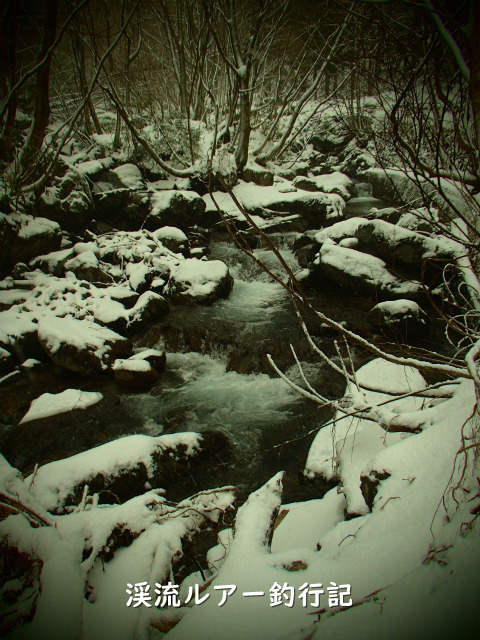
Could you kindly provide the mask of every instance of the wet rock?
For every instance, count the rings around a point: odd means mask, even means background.
[[[166,295],[178,304],[195,302],[206,303],[211,303],[220,298],[227,297],[233,286],[233,281],[228,268],[224,263],[218,260],[206,261],[191,258],[185,260],[172,270],[170,279],[165,290]]]
[[[123,386],[132,389],[149,389],[154,385],[158,377],[158,374],[154,367],[147,361],[139,358],[134,359],[117,359],[112,367],[115,380]]]
[[[129,340],[112,331],[93,322],[68,318],[61,318],[49,317],[40,320],[38,327],[38,337],[41,345],[47,354],[54,363],[68,370],[87,376],[97,373],[106,373],[117,358],[126,358],[131,354],[132,345]]]
[[[415,301],[400,299],[393,301],[385,301],[378,304],[371,310],[377,314],[379,325],[383,331],[394,338],[403,340],[414,339],[424,334],[427,328],[427,315]]]
[[[197,193],[188,191],[165,190],[154,193],[151,199],[151,209],[145,221],[145,228],[151,231],[154,231],[165,226],[170,226],[178,228],[184,231],[198,223],[205,211],[206,206],[204,201]]]
[[[164,351],[160,351],[157,349],[145,349],[141,348],[138,350],[136,350],[135,354],[128,359],[133,360],[139,359],[144,360],[148,362],[154,367],[157,372],[161,372],[165,369],[166,361],[166,355]]]
[[[132,332],[137,332],[152,322],[161,318],[169,313],[169,305],[164,297],[152,291],[147,291],[140,296],[135,304],[127,314],[127,329]]]
[[[0,373],[4,374],[12,370],[15,365],[15,361],[11,353],[2,347],[0,347]]]

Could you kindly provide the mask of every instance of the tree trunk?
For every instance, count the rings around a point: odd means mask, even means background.
[[[4,103],[15,83],[16,67],[17,24],[18,4],[13,0],[1,0],[0,5],[1,18],[0,21],[0,103]],[[0,137],[0,154],[4,159],[11,160],[13,149],[13,129],[16,115],[17,99],[16,94],[14,94],[9,104],[4,120]]]
[[[470,63],[470,76],[469,89],[475,128],[475,147],[480,150],[480,8],[477,3],[474,9],[475,14],[474,17],[473,27],[469,43]]]
[[[248,74],[239,80],[239,84],[240,98],[239,97],[240,108],[239,134],[235,156],[238,171],[242,172],[248,160],[248,149],[251,130],[250,113],[250,106],[249,83]]]
[[[22,153],[22,165],[25,167],[29,165],[34,157],[41,149],[47,126],[50,114],[49,91],[51,62],[53,55],[53,49],[48,55],[46,62],[39,68],[36,74],[35,100],[34,115],[32,126]],[[56,33],[57,7],[57,0],[45,0],[44,25],[42,43],[39,55],[38,62],[45,58],[50,47],[54,44]]]

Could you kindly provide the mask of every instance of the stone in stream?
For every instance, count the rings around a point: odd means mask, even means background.
[[[454,260],[459,248],[458,244],[446,238],[431,236],[429,237],[383,220],[371,220],[359,226],[356,235],[359,241],[359,248],[384,260],[393,267],[405,267],[413,269],[419,276],[423,271],[426,261],[449,261]]]
[[[144,435],[133,435],[118,439],[70,457],[43,465],[38,469],[32,488],[36,498],[51,512],[62,513],[67,506],[78,505],[82,497],[84,487],[88,484],[90,495],[99,494],[101,503],[122,503],[135,496],[143,494],[147,488],[161,488],[166,489],[180,477],[192,473],[196,466],[216,460],[219,454],[225,455],[229,449],[226,437],[221,432],[211,430],[200,434],[191,432],[163,435],[155,437]]]
[[[148,389],[154,385],[158,377],[158,374],[154,367],[146,360],[139,358],[134,359],[117,359],[112,367],[115,380],[123,386],[130,389],[135,389],[139,390]]]
[[[127,357],[132,353],[132,345],[130,341],[116,333],[91,321],[68,318],[58,318],[48,316],[40,320],[38,327],[38,336],[40,343],[51,360],[56,364],[71,371],[87,376],[98,373],[108,373],[113,362],[118,358]]]
[[[403,340],[414,339],[424,334],[427,328],[427,315],[415,301],[403,299],[382,302],[373,307],[372,312],[377,313],[379,327],[389,335]]]
[[[349,248],[339,246],[329,238],[322,246],[312,266],[312,274],[314,281],[322,285],[334,286],[357,295],[377,296],[381,299],[390,298],[416,298],[421,294],[422,290],[420,283],[400,279],[389,271],[384,261],[377,257]]]
[[[233,279],[226,264],[218,260],[205,261],[191,258],[182,262],[172,270],[170,279],[165,290],[165,294],[176,303],[190,303],[194,302],[205,303],[211,303],[220,298],[228,297],[233,285]]]

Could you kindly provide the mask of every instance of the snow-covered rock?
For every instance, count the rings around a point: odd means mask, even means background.
[[[119,166],[111,171],[118,177],[118,178],[123,186],[129,189],[136,190],[145,188],[145,181],[139,168],[133,164],[129,163]]]
[[[106,372],[117,358],[127,357],[131,354],[132,346],[130,341],[114,332],[93,322],[85,320],[76,320],[72,318],[57,318],[49,316],[40,320],[38,327],[38,335],[40,343],[49,357],[58,365],[85,376]]]
[[[398,300],[381,302],[373,307],[372,311],[377,312],[380,327],[390,335],[404,340],[413,339],[424,333],[427,327],[427,315],[416,302],[409,300],[404,300],[400,299]]]
[[[322,285],[338,287],[345,292],[379,297],[383,299],[418,297],[423,289],[418,282],[403,280],[391,273],[388,269],[384,261],[377,257],[349,248],[339,246],[331,240],[327,240],[322,246],[312,266],[312,274],[315,281]]]
[[[69,169],[63,176],[54,178],[52,187],[47,187],[37,200],[37,208],[38,214],[59,223],[63,229],[76,233],[82,233],[91,219],[93,212],[93,200],[89,184],[85,176],[73,169]]]
[[[250,162],[243,168],[243,179],[247,182],[252,182],[260,186],[269,186],[273,185],[274,179],[273,173],[269,170],[254,162]]]
[[[188,256],[189,246],[189,242],[187,237],[184,232],[175,227],[165,226],[152,232],[152,236],[170,250],[175,253],[182,253]]]
[[[193,302],[210,303],[220,298],[228,296],[233,286],[233,281],[228,268],[223,262],[218,260],[208,261],[199,260],[195,258],[190,258],[185,260],[172,270],[170,279],[165,290],[167,296],[177,303],[188,303]]]
[[[375,454],[381,452],[385,446],[392,446],[401,441],[405,435],[400,433],[388,433],[374,421],[349,416],[338,410],[335,418],[329,425],[319,431],[313,442],[308,455],[304,473],[310,478],[321,476],[328,480],[338,479],[347,502],[346,511],[351,515],[364,515],[369,511],[360,487],[360,477],[364,468]],[[422,406],[422,398],[411,397],[394,400],[395,395],[417,391],[426,388],[426,382],[416,369],[393,364],[381,359],[375,359],[359,369],[356,374],[358,384],[378,389],[378,391],[365,391],[364,406],[376,405],[387,400],[393,400],[388,406],[389,411],[399,414],[414,411]]]
[[[97,403],[103,398],[102,394],[97,392],[87,392],[76,389],[69,389],[57,394],[45,393],[32,401],[27,412],[19,424],[22,424],[64,413],[69,413],[74,410],[79,410],[84,409]]]
[[[0,247],[2,248],[0,262],[0,268],[11,266],[19,262],[28,262],[35,257],[59,249],[62,237],[60,227],[56,222],[42,217],[37,217],[16,213],[7,215],[0,213]]]
[[[27,356],[35,356],[43,351],[38,343],[37,329],[37,325],[33,316],[27,313],[22,313],[14,307],[6,311],[0,313],[0,346],[14,355],[19,361],[23,361]]]
[[[66,504],[78,504],[84,487],[87,483],[92,493],[107,490],[117,495],[122,501],[144,491],[145,482],[150,482],[152,486],[167,486],[174,472],[174,461],[183,462],[199,453],[204,439],[196,433],[184,433],[155,437],[144,435],[134,435],[125,437],[73,456],[41,466],[36,473],[32,491],[36,499],[49,511],[61,510]]]
[[[112,367],[115,380],[124,386],[133,389],[148,389],[157,381],[158,374],[154,367],[146,360],[136,358],[134,359],[117,359]]]
[[[318,191],[326,193],[335,193],[339,195],[345,200],[349,200],[355,192],[355,186],[352,180],[347,176],[340,172],[336,171],[330,174],[325,174],[310,178],[300,176],[294,179],[293,184],[296,188],[302,189],[308,191]]]
[[[355,236],[359,239],[359,247],[363,250],[385,260],[391,266],[403,265],[415,269],[417,273],[421,272],[427,260],[436,260],[445,261],[454,259],[461,248],[458,244],[446,238],[436,237],[428,237],[382,220],[372,220],[360,225]]]
[[[92,250],[86,250],[64,263],[64,268],[66,272],[70,271],[74,273],[78,279],[93,282],[100,282],[104,283],[111,282],[112,279],[104,268],[100,264],[96,255]]]
[[[202,216],[205,211],[205,202],[197,193],[189,191],[166,190],[155,192],[151,198],[151,209],[145,221],[145,228],[149,230],[154,231],[165,226],[170,226],[178,228],[185,232],[191,226],[200,223]]]
[[[133,307],[128,311],[126,316],[127,320],[127,328],[132,331],[137,332],[153,321],[160,318],[169,313],[169,306],[164,297],[152,291],[145,291],[138,299]]]

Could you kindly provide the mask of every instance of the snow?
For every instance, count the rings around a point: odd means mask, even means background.
[[[56,394],[45,393],[40,396],[31,402],[28,412],[22,419],[19,424],[23,424],[31,421],[49,417],[79,409],[84,409],[97,403],[104,397],[100,392],[87,392],[76,389],[68,389],[60,393]]]
[[[212,596],[205,603],[192,609],[170,633],[172,640],[199,640],[223,637],[239,640],[248,637],[269,640],[298,640],[306,638],[356,638],[431,637],[430,629],[438,630],[442,638],[442,622],[448,620],[448,631],[457,634],[457,628],[469,616],[472,621],[476,618],[477,604],[473,595],[479,587],[480,550],[477,532],[471,531],[464,539],[458,534],[461,523],[471,519],[468,502],[478,490],[475,479],[466,477],[465,484],[471,488],[467,493],[457,492],[458,510],[449,495],[443,507],[442,496],[449,482],[463,424],[471,414],[475,398],[472,381],[463,381],[453,397],[434,408],[432,427],[421,433],[373,450],[367,470],[386,470],[391,476],[382,481],[371,513],[345,521],[341,517],[341,497],[334,490],[326,494],[322,521],[317,524],[321,549],[313,552],[295,545],[305,541],[306,520],[311,524],[323,513],[319,508],[304,505],[298,506],[298,523],[296,527],[294,510],[290,523],[287,516],[274,532],[271,554],[246,546],[242,553],[234,554],[235,539],[216,579],[207,591]],[[308,614],[314,609],[302,607],[297,598],[293,607],[269,607],[269,591],[274,583],[293,585],[297,592],[302,583],[322,583],[325,591],[330,582],[351,585],[352,599],[357,602],[380,588],[379,602],[353,607],[342,612],[328,606],[326,594],[321,596],[320,606],[327,609],[319,621]],[[372,372],[372,380],[381,380],[385,387],[398,390],[408,388],[416,382],[409,375],[399,381],[391,368],[387,377],[376,366]],[[222,607],[218,607],[219,594],[214,591],[214,585],[236,584],[237,590]],[[256,512],[241,526],[256,540],[261,513]],[[452,544],[453,548],[437,554],[448,563],[444,568],[435,562],[422,564],[428,554]],[[286,559],[303,558],[307,567],[302,571],[285,571]],[[242,591],[264,590],[266,596],[251,598],[242,597]],[[284,525],[291,529],[287,534],[280,535]],[[473,624],[466,637],[471,637],[474,628]],[[307,543],[311,546],[315,540],[313,536]],[[451,487],[459,476],[455,473]],[[471,423],[465,431],[470,435]],[[450,518],[445,519],[445,508]],[[275,551],[277,543],[282,549]]]
[[[225,263],[219,260],[203,261],[196,258],[188,258],[182,262],[172,270],[170,279],[167,285],[166,293],[176,292],[183,297],[190,296],[201,300],[212,295],[220,283],[229,277],[229,270]]]
[[[97,160],[90,160],[84,161],[74,165],[76,170],[80,175],[85,176],[92,176],[96,175],[104,170],[109,168],[113,163],[113,159],[110,157]]]
[[[38,333],[39,338],[49,352],[54,354],[60,349],[62,345],[67,344],[80,350],[87,349],[95,353],[101,363],[103,368],[107,368],[104,358],[109,354],[111,348],[110,343],[126,340],[122,336],[108,329],[88,320],[78,320],[70,318],[57,318],[50,316],[39,320]]]
[[[30,218],[28,215],[28,219],[24,221],[18,233],[19,237],[24,239],[31,238],[38,235],[49,234],[56,234],[60,232],[60,226],[56,222],[40,217]],[[27,218],[27,216],[23,216],[23,218]]]
[[[339,410],[330,424],[319,431],[309,451],[304,474],[311,478],[319,475],[328,480],[339,479],[347,501],[347,512],[363,515],[369,511],[360,490],[359,479],[364,468],[374,454],[380,452],[384,447],[393,445],[402,439],[403,434],[387,432],[374,422],[370,420],[352,417]],[[383,392],[365,391],[361,403],[366,406],[376,405],[393,399],[388,393],[400,394],[423,389],[427,385],[416,369],[404,367],[376,358],[358,370],[357,379],[359,385],[366,384],[371,388],[377,388]],[[420,407],[422,401],[412,397],[393,401],[387,407],[393,412],[398,413],[414,411]]]
[[[127,359],[117,359],[111,368],[115,371],[143,372],[148,372],[152,370],[150,363],[143,359],[138,358],[133,360]]]
[[[188,242],[188,239],[184,232],[179,229],[175,227],[168,226],[164,226],[156,230],[152,235],[156,240],[162,241],[162,239],[171,239],[175,240],[180,243],[184,242]]]
[[[60,508],[77,485],[87,483],[99,474],[110,477],[135,469],[140,464],[144,465],[149,476],[153,473],[153,457],[155,453],[182,445],[186,447],[186,456],[192,455],[201,447],[201,436],[195,433],[181,433],[155,437],[140,435],[127,436],[65,459],[43,465],[37,470],[32,488],[32,494],[47,510],[52,511]],[[26,478],[27,484],[32,477]]]
[[[136,165],[128,163],[120,166],[112,170],[112,171],[119,179],[123,186],[130,189],[140,189],[145,188],[145,182],[141,173],[139,169]]]
[[[346,200],[348,200],[351,196],[352,191],[354,187],[353,181],[346,175],[338,171],[334,171],[333,173],[329,174],[320,175],[313,178],[308,178],[309,182],[314,184],[318,191],[326,193],[331,193],[336,192]],[[292,183],[297,186],[297,182],[301,182],[302,178],[297,179]]]
[[[163,191],[158,191],[153,194],[151,198],[152,209],[150,215],[156,215],[172,207],[176,201],[183,201],[192,202],[201,198],[197,193],[191,191],[177,190],[165,190]]]
[[[346,274],[351,280],[351,287],[356,286],[361,283],[365,283],[378,291],[380,296],[393,295],[397,297],[406,297],[410,295],[417,295],[421,289],[421,285],[413,281],[405,281],[398,278],[389,272],[384,261],[374,256],[360,252],[354,249],[338,246],[329,238],[322,246],[314,263],[326,266],[341,274]]]

